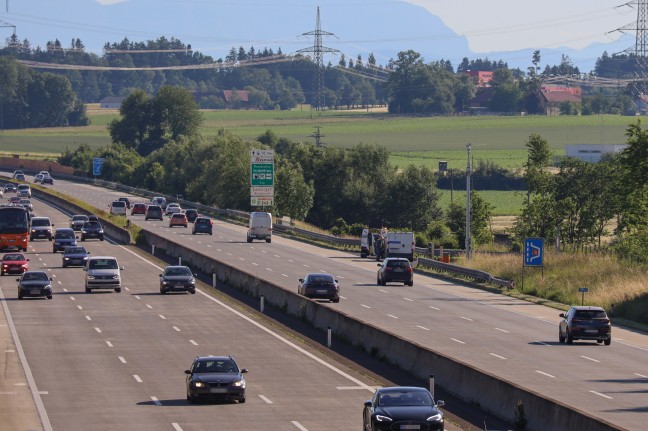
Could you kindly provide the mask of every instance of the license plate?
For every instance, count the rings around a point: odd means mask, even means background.
[[[403,272],[403,269],[401,268],[396,268],[395,267],[394,272]]]
[[[590,329],[586,330],[586,333],[594,333],[594,334],[598,333],[598,330],[594,329]]]
[[[227,392],[227,388],[210,388],[210,393],[225,393]]]
[[[15,240],[13,239],[9,239],[9,242],[15,242]]]
[[[39,289],[31,289],[30,292],[31,295],[37,295],[41,293],[41,290]]]
[[[317,290],[317,293],[320,294],[326,294],[327,292],[327,290],[323,289]]]
[[[182,284],[176,284],[172,287],[177,288],[184,288],[184,285]]]
[[[420,425],[401,425],[400,428],[400,430],[420,430]]]

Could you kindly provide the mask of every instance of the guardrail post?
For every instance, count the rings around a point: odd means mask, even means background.
[[[264,299],[265,299],[263,295],[261,295],[260,298],[260,312],[263,313],[264,311],[264,301],[265,303]]]
[[[216,275],[215,271],[212,275],[212,287],[215,288],[216,288]]]
[[[178,258],[178,265],[181,266],[182,264],[182,258],[180,255]]]
[[[332,333],[330,325],[327,330],[327,348],[331,348],[331,343]]]
[[[155,244],[152,244],[151,247],[151,254],[154,255],[155,255]]]
[[[434,252],[435,248],[434,246],[434,242],[429,242],[428,245],[428,249],[429,257],[433,259],[434,257]]]
[[[429,379],[429,390],[431,394],[433,399],[434,399],[434,393],[435,385],[434,374],[430,374]]]

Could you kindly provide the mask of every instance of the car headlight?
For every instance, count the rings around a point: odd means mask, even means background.
[[[232,386],[236,387],[240,387],[245,388],[245,380],[243,379],[240,380],[232,383]]]
[[[65,259],[66,261],[70,259],[69,257],[64,257],[64,261]]]
[[[87,233],[87,230],[83,229],[81,229],[82,234],[83,233]]]
[[[392,419],[386,416],[380,415],[376,415],[376,420],[380,422],[392,422]]]
[[[436,422],[441,421],[443,420],[443,416],[441,413],[437,413],[439,414],[436,414],[427,418],[427,421],[432,422]]]
[[[115,279],[119,279],[119,275],[113,275],[112,278]]]
[[[87,278],[87,279],[92,280],[96,279],[94,278],[96,277],[92,275],[88,275]]]
[[[195,387],[200,388],[204,387],[206,385],[203,382],[199,381],[195,381],[194,384]]]

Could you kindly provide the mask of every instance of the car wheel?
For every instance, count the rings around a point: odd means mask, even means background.
[[[27,247],[24,247],[22,248],[23,252],[27,252]]]
[[[367,256],[367,254],[365,253],[361,253],[360,256],[362,258],[366,258]]]
[[[334,303],[339,303],[340,301],[340,299],[339,298],[335,298],[330,301]]]
[[[99,238],[101,240],[99,241],[104,241],[104,237],[103,236]]]
[[[145,221],[148,221],[148,217],[145,217]]]
[[[85,289],[85,293],[89,293],[87,294],[91,293],[91,289],[87,287]]]
[[[238,402],[242,404],[246,402],[246,398],[242,398],[241,400],[240,398]]]
[[[267,243],[271,243],[271,238],[267,238],[266,241]]]
[[[121,288],[116,288],[114,289],[116,293],[120,293],[121,292]]]
[[[166,290],[162,288],[160,288],[160,294],[162,294],[162,295],[166,294]]]
[[[565,343],[565,337],[563,337],[559,329],[559,343]]]
[[[64,262],[62,265],[62,268],[66,268],[67,266]]]
[[[195,294],[196,292],[196,290],[195,289],[191,289],[190,292],[191,294]]]
[[[83,242],[84,240],[85,242],[85,238],[82,236],[80,240]]]
[[[33,236],[30,236],[29,239],[29,241],[33,241],[34,240]]]
[[[48,295],[47,298],[48,299],[50,300],[54,297],[52,295]]]
[[[611,338],[609,339],[604,340],[604,344],[607,346],[609,346],[611,343]]]
[[[406,284],[409,286],[413,286],[413,281],[411,281]]]
[[[567,339],[566,337],[567,344],[572,344],[574,340],[573,341],[573,337],[568,334],[567,335]]]
[[[18,299],[21,300],[23,299],[23,296],[19,291],[18,295]]]
[[[249,243],[253,242],[252,241],[252,238],[249,238],[248,236],[247,241]]]
[[[210,237],[212,234],[212,232],[209,232]]]

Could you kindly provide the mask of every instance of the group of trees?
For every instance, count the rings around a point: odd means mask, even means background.
[[[521,214],[517,219],[514,231],[518,239],[529,237],[541,237],[554,244],[559,244],[564,248],[578,249],[586,245],[601,246],[602,237],[614,233],[616,237],[615,246],[622,255],[636,261],[648,262],[648,220],[646,216],[648,207],[648,169],[645,164],[648,159],[648,132],[642,129],[639,121],[627,128],[628,147],[618,155],[608,157],[598,163],[590,163],[567,157],[561,161],[557,173],[550,170],[553,156],[546,141],[540,135],[531,135],[527,143],[529,155],[525,170],[525,179],[528,185],[528,196]],[[615,225],[613,231],[609,225]]]

